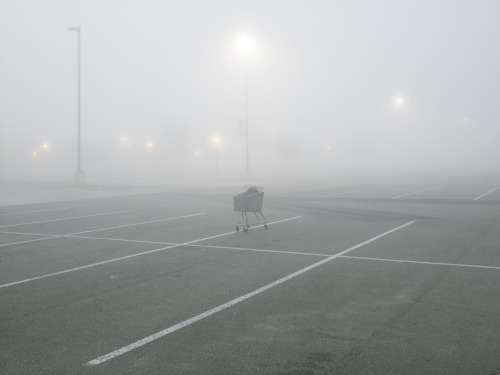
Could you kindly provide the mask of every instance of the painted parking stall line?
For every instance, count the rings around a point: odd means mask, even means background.
[[[412,264],[432,265],[445,266],[465,267],[474,268],[491,269],[500,270],[500,267],[494,266],[473,265],[467,264],[450,263],[430,262],[420,261],[404,260],[394,259],[378,258],[366,257],[346,256],[342,256],[342,258],[351,259],[368,260],[377,261],[392,262]]]
[[[427,191],[439,188],[441,186],[436,186],[428,188],[427,188],[420,190],[416,191],[401,195],[390,198],[392,199],[396,199],[407,196],[417,194],[421,192]]]
[[[287,251],[264,249],[245,248],[237,247],[224,246],[200,245],[191,244],[183,246],[202,248],[210,248],[228,250],[247,251],[256,252],[275,253],[297,255],[305,255],[325,257],[331,256],[331,254],[313,253],[296,252],[292,251]],[[102,237],[98,237],[70,235],[65,235],[64,237],[71,238],[86,239],[108,241],[122,242],[133,243],[148,244],[167,245],[180,245],[180,243],[165,242],[159,241],[136,240]],[[0,232],[1,233],[7,233],[20,234],[40,236],[48,236],[52,238],[57,237],[61,237],[63,236],[52,236],[44,234],[18,233],[20,232]]]
[[[404,228],[416,222],[416,219],[374,237],[331,256],[273,282],[244,295],[216,307],[168,328],[109,353],[88,362],[83,365],[88,366],[95,366],[140,347],[171,333],[228,308],[274,287],[283,283],[332,260],[383,237],[396,231]]]
[[[26,279],[8,283],[0,285],[0,289],[3,288],[25,283],[50,277],[61,275],[66,273],[73,272],[93,267],[124,260],[133,258],[166,250],[207,240],[224,236],[237,233],[233,231],[208,237],[186,242],[184,243],[176,244],[146,251],[108,260],[85,265],[52,273],[38,276]],[[300,218],[302,216],[297,216],[295,217],[281,220],[268,223],[267,225],[271,225],[296,219]],[[251,228],[250,229],[260,228],[264,225],[259,225]]]
[[[102,237],[86,236],[70,235],[66,235],[63,237],[70,238],[86,239],[95,240],[110,241],[121,242],[145,244],[167,245],[175,245],[180,244],[177,242],[170,242],[158,241],[136,240],[124,239],[116,238]]]
[[[499,189],[500,187],[496,187],[484,193],[473,199],[474,200],[478,200],[495,191]]]
[[[69,237],[67,238],[73,237],[77,238],[77,235],[96,232],[127,227],[147,224],[165,221],[202,215],[204,215],[207,213],[195,213],[197,214],[192,214],[175,217],[155,220],[143,222],[128,224],[117,226],[96,229],[78,232],[62,235],[37,234],[32,235],[48,236],[47,237],[28,240],[5,244],[0,245],[0,247],[32,242],[40,241],[55,238]],[[82,238],[88,238],[83,236],[82,236]]]
[[[217,246],[203,245],[197,245],[191,244],[186,246],[204,248],[226,249],[229,250],[244,251],[255,252],[272,253],[281,254],[300,255],[320,257],[330,257],[332,254],[314,253],[297,252],[291,251],[274,250],[266,249],[240,248],[240,247]]]
[[[60,237],[62,236],[54,235],[48,235],[40,234],[40,236],[44,236],[46,237],[34,239],[21,241],[10,243],[0,245],[0,247],[3,247],[15,245],[27,243],[41,241],[56,238]]]
[[[117,214],[124,213],[129,213],[135,211],[133,210],[129,210],[125,211],[121,211],[105,213],[89,215],[74,217],[63,218],[47,220],[43,221],[32,222],[15,224],[5,225],[0,226],[0,228],[4,228],[18,226],[37,224],[52,222],[71,220],[79,219],[84,218],[101,216]]]
[[[37,213],[44,212],[57,211],[62,210],[66,210],[71,208],[64,207],[66,208],[60,208],[43,210],[31,211],[27,211],[10,213],[6,213],[0,214],[0,216],[8,216],[26,214]]]
[[[184,244],[184,246],[200,248],[209,248],[225,250],[248,251],[253,252],[276,253],[281,254],[302,255],[306,255],[320,257],[328,257],[332,254],[314,253],[310,253],[290,251],[287,251],[264,249],[244,248],[227,246],[209,245]],[[71,238],[88,239],[108,241],[124,242],[133,243],[155,244],[162,245],[180,245],[180,243],[164,242],[156,241],[134,240],[114,238],[99,237],[77,236],[65,236]]]
[[[109,227],[84,231],[73,233],[60,236],[62,237],[66,237],[79,235],[87,233],[91,233],[95,232],[100,231],[115,229],[127,227],[147,224],[156,223],[164,221],[168,221],[176,219],[192,217],[203,215],[207,214],[205,213],[194,213],[196,214],[191,214],[174,217],[161,219],[142,222],[122,225],[118,226]]]
[[[14,234],[18,235],[35,236],[41,236],[54,237],[58,237],[59,235],[44,234],[40,233],[25,232],[1,231],[0,232],[2,234]]]

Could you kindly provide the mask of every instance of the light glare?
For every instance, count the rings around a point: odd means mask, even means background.
[[[240,35],[237,39],[236,43],[236,47],[239,52],[240,53],[245,56],[251,56],[255,52],[256,46],[254,40],[250,36],[245,34],[246,35]]]

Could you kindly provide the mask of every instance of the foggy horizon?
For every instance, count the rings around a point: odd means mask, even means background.
[[[77,162],[77,36],[67,27],[81,26],[81,116],[82,168],[89,183],[104,180],[161,180],[170,176],[231,178],[245,175],[245,64],[247,74],[249,163],[252,174],[278,175],[308,172],[327,173],[402,172],[499,173],[499,103],[500,25],[496,19],[500,3],[491,1],[414,1],[396,2],[258,1],[247,4],[219,1],[206,2],[20,1],[0,0],[0,141],[1,149],[0,178],[7,180],[25,179],[71,181]],[[237,37],[245,33],[255,41],[255,52],[245,59],[236,48]]]

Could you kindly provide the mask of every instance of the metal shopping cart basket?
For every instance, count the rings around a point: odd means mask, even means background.
[[[244,192],[234,196],[234,212],[241,212],[242,221],[235,224],[237,232],[242,227],[243,231],[247,232],[251,225],[257,225],[262,224],[259,217],[257,214],[259,212],[263,219],[264,228],[267,229],[268,228],[266,219],[262,213],[262,205],[264,193],[264,187],[250,187]],[[255,214],[257,221],[250,223],[248,217],[247,213],[251,212]]]

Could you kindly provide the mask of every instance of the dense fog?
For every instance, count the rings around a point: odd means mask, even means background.
[[[250,173],[254,176],[351,173],[499,172],[500,148],[500,29],[498,1],[250,1],[56,1],[0,0],[0,178],[6,180],[72,181],[77,167],[78,85],[77,33],[67,28],[80,26],[81,48],[81,166],[87,182],[166,181],[173,179],[239,178],[246,176],[246,140]],[[245,35],[251,48],[241,51],[241,35]]]

